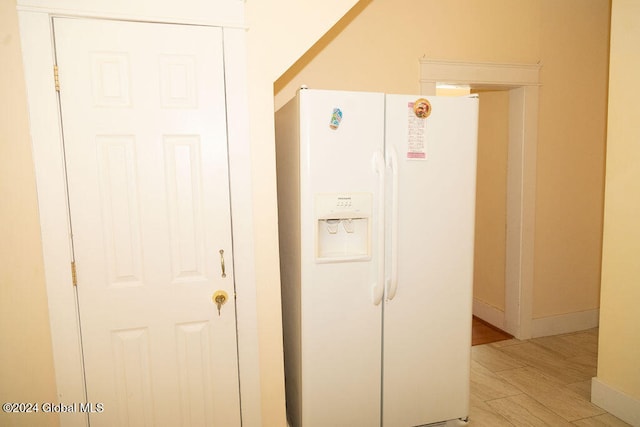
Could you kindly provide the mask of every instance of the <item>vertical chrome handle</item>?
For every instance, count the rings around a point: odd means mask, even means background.
[[[224,278],[226,277],[225,267],[224,254],[224,250],[222,249],[219,250],[220,255],[221,273],[222,271],[221,277]]]

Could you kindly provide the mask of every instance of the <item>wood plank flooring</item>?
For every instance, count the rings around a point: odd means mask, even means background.
[[[477,317],[473,315],[472,320],[472,345],[477,345],[490,343],[510,339],[514,337],[512,336]]]
[[[593,427],[598,426],[621,427],[629,425],[590,402],[591,378],[596,376],[598,329],[522,341],[512,338],[472,347],[470,418],[469,427],[532,426],[544,426]]]

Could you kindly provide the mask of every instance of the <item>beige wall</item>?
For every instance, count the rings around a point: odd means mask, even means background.
[[[347,26],[333,29],[289,71],[276,82],[276,109],[294,95],[296,88],[303,84],[316,88],[347,90],[383,91],[390,93],[419,93],[419,58],[425,55],[429,58],[440,59],[499,62],[513,62],[536,63],[540,58],[539,45],[540,1],[468,0],[377,0],[369,3]]]
[[[46,293],[34,172],[29,134],[25,89],[15,6],[15,0],[1,0],[0,6],[0,90],[2,101],[0,105],[0,346],[0,402],[57,402],[56,395]],[[60,423],[57,414],[8,414],[0,411],[0,426],[56,426]]]
[[[332,32],[276,83],[276,108],[291,97],[300,83],[316,88],[380,91],[392,93],[417,93],[419,89],[419,58],[426,54],[428,58],[509,63],[542,63],[538,138],[538,161],[533,317],[538,318],[596,309],[599,305],[600,260],[602,220],[609,15],[609,0],[532,0],[520,1],[486,0],[411,1],[377,0],[371,3],[340,32]]]
[[[509,91],[483,91],[479,93],[481,107],[479,113],[477,177],[476,223],[473,295],[475,299],[504,312],[505,308],[506,216],[508,126],[509,122]]]
[[[614,0],[612,16],[609,99],[609,118],[608,123],[604,235],[602,263],[602,286],[599,349],[597,378],[610,387],[636,399],[636,408],[640,407],[640,322],[640,311],[637,306],[640,299],[640,143],[640,129],[638,121],[640,114],[640,89],[636,81],[640,72],[640,4],[635,0]]]
[[[534,318],[593,309],[599,306],[602,219],[608,66],[609,20],[609,0],[544,0],[542,4],[540,39],[542,56],[538,143],[534,292]]]

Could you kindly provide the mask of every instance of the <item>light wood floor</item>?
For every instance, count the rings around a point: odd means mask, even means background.
[[[615,427],[628,425],[590,402],[591,377],[596,376],[598,329],[521,341],[515,338],[472,347],[470,427],[528,426],[575,427],[610,426]]]

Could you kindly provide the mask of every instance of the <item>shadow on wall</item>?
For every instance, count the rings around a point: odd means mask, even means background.
[[[284,73],[274,83],[274,94],[278,93],[303,69],[349,25],[373,0],[361,0],[353,7],[303,55]]]

